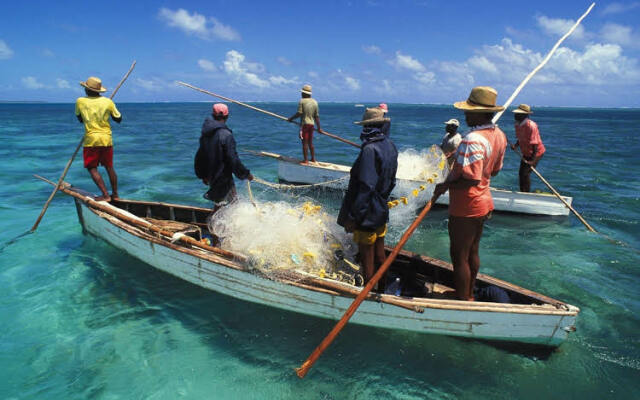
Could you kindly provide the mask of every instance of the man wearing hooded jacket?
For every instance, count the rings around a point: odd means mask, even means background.
[[[381,129],[389,119],[384,117],[383,109],[375,108],[367,108],[364,114],[363,120],[355,123],[364,126],[360,137],[362,141],[360,153],[358,157],[351,168],[349,185],[344,197],[337,223],[345,228],[346,232],[353,232],[354,241],[358,244],[365,284],[372,278],[376,271],[375,265],[379,266],[385,261],[384,242],[389,215],[388,200],[396,181],[397,161],[398,153],[394,144]],[[379,285],[379,291],[383,288]]]
[[[236,144],[231,129],[227,127],[226,122],[229,116],[228,107],[224,104],[218,103],[213,106],[212,115],[206,118],[203,124],[200,140],[200,145],[195,158],[194,167],[196,176],[209,186],[209,190],[205,193],[204,197],[214,202],[218,206],[222,206],[235,200],[237,196],[232,173],[239,179],[253,180],[253,176],[240,160],[236,150]]]

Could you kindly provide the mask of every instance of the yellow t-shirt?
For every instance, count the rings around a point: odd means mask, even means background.
[[[302,124],[307,124],[314,125],[314,118],[319,117],[318,104],[315,99],[308,97],[310,98],[303,98],[299,101],[298,106],[297,113],[302,114],[301,119]]]
[[[85,133],[83,145],[85,147],[113,146],[109,117],[119,118],[121,115],[112,100],[105,97],[99,96],[97,97],[81,97],[76,100],[75,114],[81,116],[85,127]]]

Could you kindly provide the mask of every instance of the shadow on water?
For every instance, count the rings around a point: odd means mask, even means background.
[[[143,319],[160,329],[167,323],[178,321],[184,328],[194,332],[212,347],[232,353],[233,357],[255,366],[282,369],[284,364],[293,366],[303,360],[333,326],[335,321],[318,318],[243,301],[202,288],[165,273],[111,247],[97,238],[88,236],[72,257],[82,259],[91,290],[89,299],[83,299],[90,303],[89,308],[94,310],[84,323],[92,329],[122,324],[130,320]],[[321,369],[323,375],[337,373],[345,357],[366,357],[373,348],[380,360],[393,360],[398,358],[398,348],[402,353],[402,364],[408,373],[413,365],[423,365],[425,351],[442,353],[444,349],[455,348],[457,352],[465,353],[465,348],[472,347],[477,352],[492,349],[535,360],[548,360],[554,349],[547,347],[423,334],[354,325],[348,325],[324,359],[325,367]],[[291,374],[291,370],[285,368],[282,374]],[[113,307],[121,311],[113,313]],[[448,355],[440,354],[445,360]]]

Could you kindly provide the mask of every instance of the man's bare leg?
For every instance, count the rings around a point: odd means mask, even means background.
[[[305,139],[303,139],[302,142],[303,160],[302,164],[308,164],[308,141]]]
[[[359,250],[361,263],[363,276],[365,284],[370,281],[375,273],[374,264],[374,245],[360,243],[358,244]]]
[[[312,142],[310,142],[308,146],[309,146],[310,153],[311,157],[311,162],[315,163],[316,162],[315,155],[315,150],[314,146]]]
[[[386,255],[384,249],[384,237],[378,237],[374,245],[374,254],[375,260],[374,273],[377,272],[380,267],[386,260]],[[380,292],[383,292],[386,286],[386,278],[382,277],[378,283],[378,288]]]
[[[469,295],[469,287],[471,280],[471,271],[469,263],[471,248],[473,244],[474,234],[475,233],[469,218],[449,216],[449,222],[450,250],[450,254],[454,270],[454,283],[457,299],[465,301],[473,301],[473,297]]]
[[[102,192],[102,196],[97,197],[95,201],[110,201],[111,199],[109,195],[103,180],[97,169],[98,168],[89,168],[88,170],[94,182]]]
[[[117,186],[117,175],[114,168],[112,167],[106,167],[106,168],[109,178],[112,190],[111,198],[115,200],[119,198]]]
[[[484,222],[479,222],[480,226],[476,230],[476,234],[470,249],[468,262],[470,269],[470,277],[468,291],[468,297],[473,299],[473,291],[475,284],[476,277],[480,268],[479,247],[480,240],[482,235],[483,225]]]

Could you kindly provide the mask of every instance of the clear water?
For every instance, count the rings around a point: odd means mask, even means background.
[[[37,232],[9,242],[32,226],[52,187],[32,178],[33,172],[56,180],[83,132],[73,116],[73,104],[0,105],[0,216],[3,225],[0,235],[0,398],[76,399],[277,398],[355,399],[376,398],[635,398],[640,390],[640,294],[640,230],[640,147],[636,134],[640,121],[639,110],[571,109],[538,109],[535,114],[548,150],[538,169],[560,192],[574,197],[574,205],[596,229],[628,244],[629,248],[588,232],[575,218],[547,218],[497,215],[487,223],[481,246],[481,271],[581,307],[577,332],[556,351],[546,357],[468,340],[348,325],[303,381],[292,373],[333,326],[332,322],[247,303],[193,286],[156,270],[94,238],[83,236],[71,200],[63,195],[56,197]],[[121,197],[205,205],[201,196],[204,188],[191,172],[201,122],[208,113],[210,103],[183,104],[119,104],[125,121],[114,129],[116,169],[119,175]],[[299,157],[297,133],[290,124],[232,105],[231,125],[239,147]],[[419,148],[441,141],[444,120],[464,117],[450,106],[391,105],[392,137],[399,148]],[[433,210],[409,242],[407,249],[448,260],[446,210]],[[349,104],[320,104],[324,129],[357,141],[358,127],[352,124],[364,111]],[[318,159],[351,164],[357,150],[331,139],[315,135]],[[273,180],[278,176],[275,161],[242,154],[245,163],[258,177]],[[518,159],[510,151],[503,172],[493,180],[496,187],[517,188]],[[66,180],[87,190],[96,190],[78,157]],[[285,116],[293,113],[295,104],[265,103],[258,105]],[[254,195],[263,199],[283,197],[254,186]],[[325,205],[338,208],[339,195],[320,196]],[[513,138],[512,118],[507,113],[500,125]],[[534,188],[545,189],[534,177]]]

